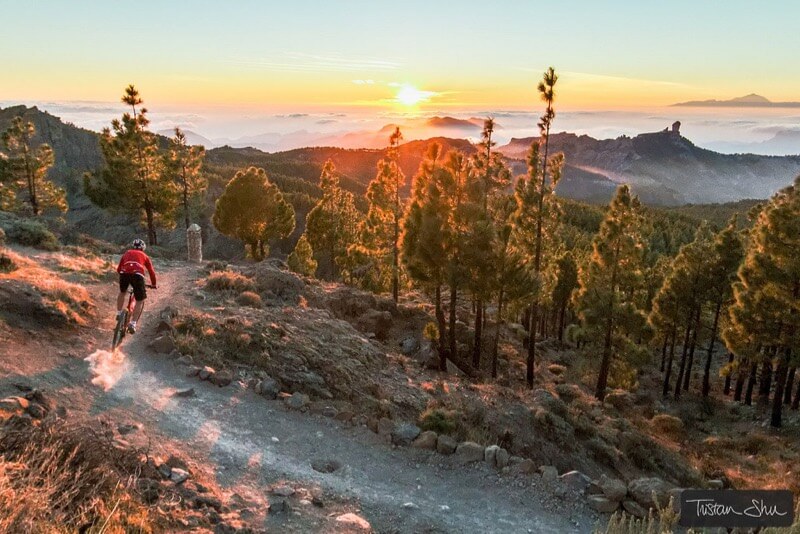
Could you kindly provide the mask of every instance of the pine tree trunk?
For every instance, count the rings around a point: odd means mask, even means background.
[[[694,354],[696,346],[699,327],[700,327],[700,320],[701,308],[698,307],[693,333],[687,360],[686,370],[684,374],[683,390],[688,391],[690,379],[693,368]]]
[[[694,314],[694,310],[692,308],[687,318],[687,325],[683,343],[680,363],[674,395],[677,400],[680,396],[680,389],[682,385],[683,377],[685,371],[686,361]]]
[[[676,329],[674,325],[671,332],[671,339],[668,359],[666,367],[666,372],[664,378],[662,393],[662,396],[666,398],[669,394],[670,386],[670,379],[672,371],[675,348],[676,334]]]
[[[394,302],[397,304],[399,300],[399,251],[398,247],[399,235],[399,220],[395,215],[394,226],[393,253],[393,261],[392,292]]]
[[[664,373],[665,367],[667,350],[669,339],[669,335],[665,333],[661,354],[661,359],[660,372]]]
[[[29,140],[26,133],[24,138],[23,147],[26,175],[28,185],[29,199],[32,211],[34,216],[38,216],[40,213],[36,188],[35,176],[31,167],[29,150]]]
[[[457,294],[457,287],[453,283],[450,288],[450,298],[449,321],[449,329],[448,333],[449,337],[449,346],[450,358],[458,362],[457,344],[456,341],[456,316]]]
[[[439,371],[447,371],[447,350],[445,342],[445,334],[446,328],[444,312],[442,308],[441,297],[441,285],[437,285],[435,293],[435,312],[439,330],[438,352],[439,354]]]
[[[791,408],[793,410],[797,410],[800,406],[800,381],[798,381],[796,388],[796,390],[792,401]]]
[[[753,362],[751,365],[747,383],[747,386],[745,394],[744,404],[749,406],[752,405],[752,394],[757,380],[758,366],[757,362]]]
[[[188,185],[187,180],[185,174],[185,170],[184,168],[183,185],[183,201],[185,216],[185,228],[188,229],[190,225],[189,205],[188,194]]]
[[[528,346],[528,351],[526,365],[526,378],[527,386],[532,390],[534,383],[535,348],[536,344],[536,334],[538,319],[538,302],[534,302],[531,306],[529,327]]]
[[[476,304],[475,330],[474,334],[472,358],[472,366],[476,371],[480,371],[482,341],[483,319],[483,314],[484,308],[482,299],[478,299]]]
[[[796,367],[791,367],[789,370],[788,376],[786,381],[785,392],[783,401],[785,405],[790,405],[792,396],[792,390],[795,378]]]
[[[498,351],[499,343],[499,339],[501,332],[502,326],[504,323],[502,317],[502,312],[504,297],[504,290],[501,288],[499,292],[496,325],[496,331],[493,343],[492,353],[491,368],[492,378],[497,378]]]
[[[779,429],[782,425],[782,410],[784,398],[784,388],[787,377],[789,360],[791,355],[791,349],[786,348],[780,356],[775,375],[776,385],[773,400],[771,419],[771,426]]]
[[[723,394],[727,396],[730,394],[731,384],[731,374],[732,373],[728,372],[725,378]],[[733,353],[728,352],[728,363],[731,364],[734,362],[734,357]]]
[[[772,356],[774,356],[774,351],[770,356],[769,351],[766,351],[765,358],[762,364],[762,367],[758,393],[759,399],[759,403],[765,403],[768,401],[771,388],[773,371]]]
[[[607,384],[610,369],[612,353],[612,336],[614,324],[614,297],[616,289],[618,265],[618,259],[620,244],[618,239],[613,256],[614,261],[611,275],[609,293],[609,299],[607,313],[607,321],[605,335],[603,352],[595,394],[595,396],[598,400],[603,401]]]
[[[558,339],[560,344],[563,344],[563,337],[565,326],[566,304],[563,304],[560,309],[558,325]]]
[[[721,299],[717,304],[711,333],[711,337],[707,353],[707,357],[704,370],[702,389],[702,397],[708,397],[710,390],[710,372],[718,324],[722,303]]]
[[[154,213],[152,208],[148,202],[145,208],[146,219],[148,238],[148,245],[158,245],[157,236],[155,226],[154,217]]]
[[[747,360],[741,360],[737,375],[737,379],[734,394],[734,402],[741,402],[744,388],[745,379],[747,378],[747,374],[748,364]]]

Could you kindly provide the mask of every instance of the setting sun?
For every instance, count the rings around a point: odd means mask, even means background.
[[[430,91],[422,91],[408,84],[405,84],[399,87],[396,97],[397,102],[406,106],[414,106],[420,103],[430,100],[434,93]]]

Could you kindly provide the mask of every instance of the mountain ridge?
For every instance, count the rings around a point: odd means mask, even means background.
[[[774,102],[760,95],[751,92],[750,94],[725,100],[720,100],[714,99],[689,101],[672,104],[671,107],[763,107],[790,108],[800,108],[800,102],[789,101],[787,102]]]

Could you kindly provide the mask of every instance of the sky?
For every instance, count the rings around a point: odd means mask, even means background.
[[[288,126],[327,133],[339,113],[347,116],[339,132],[391,116],[446,114],[456,116],[503,112],[540,112],[536,85],[546,67],[553,65],[559,74],[556,109],[567,113],[593,113],[602,118],[637,116],[616,130],[620,135],[651,115],[672,117],[666,106],[679,101],[714,98],[725,99],[755,92],[775,101],[800,100],[800,69],[795,68],[800,46],[796,33],[800,2],[628,1],[420,1],[187,1],[0,0],[4,31],[0,35],[0,51],[4,65],[0,79],[0,103],[37,103],[43,106],[80,102],[94,109],[116,106],[124,86],[134,82],[159,122],[193,124],[208,138],[233,138],[267,132],[286,125],[263,118],[307,114],[315,120]],[[800,109],[755,118],[759,129],[792,124]],[[735,142],[764,141],[767,137],[735,135]],[[713,131],[702,130],[703,142],[715,142]],[[74,115],[83,126],[95,120]]]

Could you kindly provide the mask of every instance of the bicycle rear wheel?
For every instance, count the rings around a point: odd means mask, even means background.
[[[112,343],[112,353],[120,345],[125,335],[127,325],[128,321],[128,313],[126,309],[117,319],[117,323],[114,332]]]

